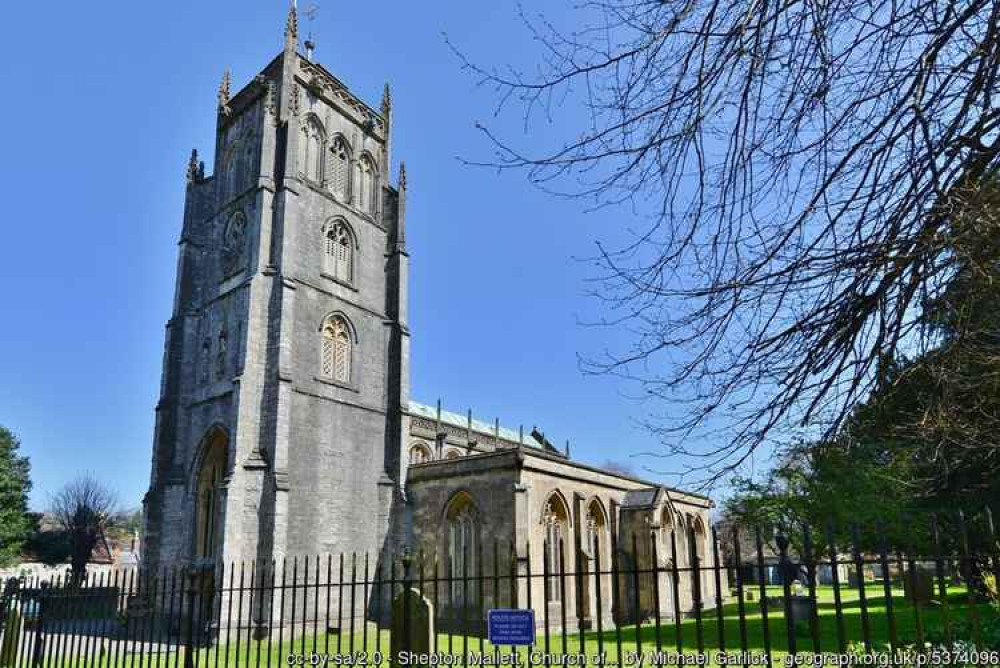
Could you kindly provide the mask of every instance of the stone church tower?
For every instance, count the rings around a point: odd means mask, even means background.
[[[379,111],[368,107],[323,67],[299,54],[295,8],[289,12],[283,51],[244,89],[231,94],[228,71],[220,87],[214,169],[209,177],[194,153],[189,168],[173,310],[167,325],[160,398],[157,406],[151,479],[145,505],[144,566],[151,572],[170,567],[354,550],[377,554],[401,537],[401,446],[409,429],[409,337],[406,308],[408,259],[404,240],[405,176],[401,166],[398,187],[389,185],[391,102],[387,88]]]

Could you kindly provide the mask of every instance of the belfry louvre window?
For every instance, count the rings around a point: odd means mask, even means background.
[[[331,316],[324,323],[322,328],[321,373],[324,377],[343,383],[349,383],[351,379],[352,365],[351,357],[352,353],[351,333],[344,319],[338,316]]]
[[[352,279],[354,244],[352,234],[345,224],[340,221],[326,228],[324,243],[324,271],[338,279],[350,283]]]
[[[329,178],[331,190],[336,197],[342,201],[347,201],[349,196],[350,174],[350,153],[346,141],[338,135],[333,142],[331,149],[331,161]]]

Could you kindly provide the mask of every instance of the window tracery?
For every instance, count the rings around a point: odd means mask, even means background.
[[[322,338],[321,351],[321,374],[325,377],[341,383],[350,383],[352,370],[352,349],[351,332],[345,320],[339,316],[331,316],[324,322],[321,334]]]

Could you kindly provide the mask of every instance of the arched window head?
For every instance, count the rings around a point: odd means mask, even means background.
[[[453,449],[449,449],[445,455],[445,459],[450,460],[458,459],[462,456],[460,451]]]
[[[217,555],[220,530],[221,509],[220,492],[228,460],[227,450],[228,440],[224,433],[220,430],[211,436],[205,448],[197,479],[197,489],[195,527],[195,550],[197,558],[212,559]]]
[[[323,183],[324,152],[323,148],[325,141],[325,134],[318,120],[311,115],[301,129],[301,144],[300,150],[301,162],[301,173],[306,178],[317,183]]]
[[[548,574],[545,590],[546,600],[550,602],[562,600],[561,574],[566,565],[564,552],[565,542],[568,536],[568,512],[561,498],[557,494],[553,494],[549,499],[545,507],[542,520],[545,538],[544,551],[545,566]]]
[[[425,445],[421,443],[413,444],[409,451],[409,464],[420,464],[425,463],[431,460],[431,456],[429,448]]]
[[[447,551],[448,573],[451,584],[450,599],[452,607],[467,607],[477,602],[477,588],[471,577],[477,575],[478,541],[478,528],[477,515],[470,496],[467,492],[460,492],[450,502],[445,515],[447,526]]]
[[[351,231],[344,222],[337,222],[327,226],[324,235],[324,271],[339,280],[352,283],[353,277],[354,241]]]
[[[348,201],[350,193],[350,149],[345,139],[341,136],[337,136],[331,144],[330,154],[329,184],[333,194],[342,201]]]
[[[350,383],[352,370],[352,343],[350,330],[345,320],[339,316],[331,316],[325,320],[322,328],[321,373],[325,377],[341,383]]]
[[[358,162],[358,184],[356,202],[359,209],[363,212],[373,215],[377,212],[378,180],[377,168],[369,155],[363,154]]]

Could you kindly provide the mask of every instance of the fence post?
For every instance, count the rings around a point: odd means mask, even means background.
[[[410,608],[411,570],[412,557],[408,546],[405,547],[401,558],[403,570],[403,603],[402,626],[402,635],[400,647],[402,651],[409,651],[411,648],[411,629]]]
[[[988,506],[985,510],[986,514],[989,544],[989,551],[993,566],[994,592],[1000,599],[1000,542],[997,535],[992,511]]]
[[[698,549],[698,535],[693,525],[688,527],[688,541],[690,558],[694,605],[695,624],[697,647],[699,654],[704,654],[705,650],[703,619],[702,615],[703,601],[701,562]]]
[[[796,570],[788,554],[789,540],[785,534],[779,534],[774,537],[779,550],[779,571],[782,582],[783,603],[788,651],[791,655],[797,654],[797,644],[795,622],[795,609],[792,604],[791,591],[791,579]]]
[[[842,654],[846,652],[846,630],[841,597],[838,556],[834,536],[834,528],[832,522],[827,524],[826,532],[830,558],[831,574],[834,592],[835,610],[837,627],[838,651]]]
[[[763,640],[765,660],[768,667],[772,666],[771,647],[771,641],[768,614],[768,602],[766,586],[766,582],[767,578],[765,570],[763,552],[763,541],[760,528],[755,526],[755,538],[757,557],[757,563],[759,580],[760,604]]]
[[[37,608],[38,614],[36,622],[36,627],[34,651],[31,664],[37,668],[41,666],[44,660],[45,648],[44,623],[44,615],[49,588],[48,583],[42,582],[40,586],[37,603]]]
[[[724,652],[726,648],[725,623],[723,605],[722,580],[718,538],[716,527],[713,525],[711,530],[713,551],[713,566],[715,590],[715,597],[719,650]]]
[[[735,573],[737,593],[737,605],[740,635],[741,650],[745,655],[748,651],[748,635],[746,619],[743,573],[743,565],[738,527],[734,525],[732,531],[732,538],[734,550]]]
[[[811,602],[809,620],[810,633],[813,646],[813,654],[821,654],[821,645],[819,631],[817,588],[817,573],[816,558],[814,553],[810,526],[807,523],[804,527],[804,554],[806,562],[809,595]]]
[[[958,510],[961,538],[961,561],[964,561],[964,568],[960,568],[966,585],[967,600],[973,627],[974,647],[982,648],[982,637],[981,624],[977,607],[974,580],[976,568],[976,561],[971,552],[968,530],[964,511]]]
[[[637,548],[637,538],[634,532],[631,536],[632,558],[632,578],[633,600],[633,613],[635,617],[634,621],[636,630],[636,653],[641,656],[642,652],[642,640],[641,629],[642,621],[641,598],[641,584],[639,571],[640,563]]]
[[[868,608],[864,569],[865,561],[861,551],[860,535],[858,525],[854,523],[851,528],[853,557],[854,561],[858,587],[858,593],[860,606],[863,637],[866,653],[872,653],[873,648]]]
[[[185,655],[184,664],[185,668],[194,668],[194,658],[193,654],[194,640],[195,587],[195,571],[193,568],[185,571],[184,575],[186,576],[187,584],[188,601],[186,618],[185,647]]]
[[[945,634],[947,645],[951,646],[953,642],[952,629],[950,621],[947,590],[945,582],[945,569],[943,559],[942,547],[940,537],[940,529],[937,514],[932,514],[932,532],[935,556],[935,572],[938,583],[938,591],[940,607],[940,615],[945,628]]]

